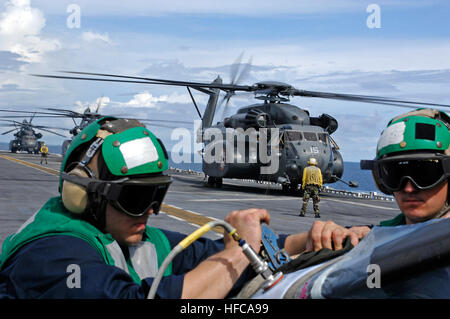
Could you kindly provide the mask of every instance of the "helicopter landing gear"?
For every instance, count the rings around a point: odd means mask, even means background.
[[[212,187],[221,188],[223,183],[223,179],[220,177],[216,177],[208,176],[207,186]]]
[[[293,183],[291,184],[283,184],[282,187],[283,192],[284,192],[287,194],[299,196],[302,196],[302,193],[300,189],[299,191],[299,184]]]

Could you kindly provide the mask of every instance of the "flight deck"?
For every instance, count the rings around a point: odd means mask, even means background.
[[[149,225],[188,234],[194,231],[200,226],[213,219],[224,219],[231,211],[256,207],[267,209],[271,215],[270,227],[277,233],[287,234],[308,231],[315,220],[311,202],[305,217],[299,217],[302,201],[301,197],[287,194],[282,191],[281,186],[271,183],[266,184],[234,179],[225,179],[221,188],[208,187],[206,179],[202,173],[182,171],[177,169],[170,169],[168,173],[173,180],[165,199],[160,214],[149,218]],[[14,232],[51,197],[58,195],[59,171],[62,156],[52,154],[48,155],[48,165],[40,165],[40,155],[0,151],[0,170],[2,176],[0,180],[0,244],[9,235]],[[341,225],[360,225],[377,224],[381,221],[392,218],[401,212],[394,201],[351,197],[327,192],[321,194],[320,211],[322,221],[332,220]],[[204,235],[209,238],[216,239],[221,237],[221,231],[212,231]]]

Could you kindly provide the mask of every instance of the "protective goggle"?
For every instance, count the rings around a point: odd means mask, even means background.
[[[154,177],[140,178],[136,178],[132,179],[126,178],[110,181],[87,178],[68,174],[64,172],[62,176],[63,179],[81,186],[85,187],[88,194],[96,193],[105,198],[113,207],[126,214],[133,217],[139,217],[147,214],[150,209],[153,209],[153,213],[157,214],[159,211],[170,184],[172,182],[169,176],[163,175]]]
[[[397,192],[404,188],[408,180],[412,182],[415,187],[420,190],[430,189],[436,186],[446,179],[450,177],[450,156],[446,156],[441,154],[422,154],[424,155],[406,156],[396,156],[374,161],[365,161],[361,161],[361,169],[372,169],[375,180],[384,192],[390,193]]]

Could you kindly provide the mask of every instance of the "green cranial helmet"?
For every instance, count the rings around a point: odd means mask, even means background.
[[[417,110],[401,115],[393,119],[389,122],[387,127],[382,133],[377,146],[376,159],[380,159],[393,154],[399,154],[409,152],[437,152],[450,154],[450,134],[449,129],[450,117],[445,113],[437,110],[429,109],[417,109]]]
[[[168,156],[163,144],[158,138],[139,121],[130,119],[119,119],[112,117],[104,117],[90,124],[76,136],[65,154],[61,167],[61,172],[66,171],[73,162],[79,160],[75,158],[81,149],[87,149],[87,145],[92,145],[95,139],[102,139],[101,154],[108,169],[111,174],[117,177],[133,176],[143,174],[160,173],[168,169]],[[106,131],[105,137],[98,137],[100,131]]]
[[[419,109],[398,116],[390,121],[387,127],[382,133],[377,145],[376,156],[374,160],[361,160],[361,169],[371,169],[376,186],[387,195],[401,190],[409,180],[416,189],[423,190],[433,188],[450,177],[450,117],[444,112],[433,109]]]
[[[73,213],[86,213],[105,223],[101,215],[104,214],[105,205],[109,203],[122,212],[131,216],[142,216],[152,208],[157,213],[170,183],[170,178],[162,173],[168,169],[168,156],[163,144],[160,140],[139,121],[131,119],[120,119],[112,117],[104,117],[88,125],[74,138],[63,159],[60,174],[60,184],[59,188],[64,206]],[[98,154],[96,165],[92,159]]]

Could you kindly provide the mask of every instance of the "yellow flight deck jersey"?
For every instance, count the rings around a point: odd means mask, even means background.
[[[48,151],[48,147],[44,145],[40,147],[42,148],[40,149],[41,153],[47,154]]]
[[[314,184],[320,186],[318,187],[322,187],[323,181],[321,171],[318,167],[314,166],[307,166],[309,167],[305,167],[303,172],[302,189],[304,189],[306,185],[309,185]]]

